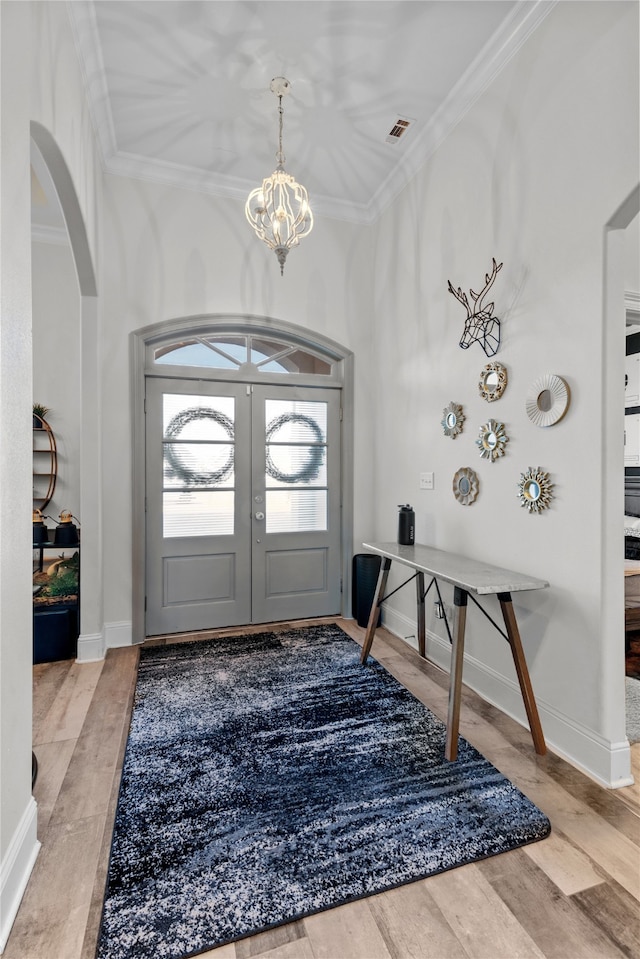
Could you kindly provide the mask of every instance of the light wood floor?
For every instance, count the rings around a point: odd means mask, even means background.
[[[550,816],[553,832],[547,840],[304,919],[204,954],[211,959],[388,959],[475,959],[640,957],[640,785],[613,791],[603,789],[555,756],[537,757],[527,731],[464,687],[460,732]],[[100,917],[116,798],[136,675],[137,649],[111,650],[103,663],[79,665],[71,661],[34,667],[34,748],[40,766],[35,788],[41,849],[3,959],[93,959]],[[448,677],[382,628],[375,638],[372,654],[436,714],[446,719]],[[338,621],[360,643],[365,631],[349,621]],[[632,747],[636,781],[640,784],[640,747]]]

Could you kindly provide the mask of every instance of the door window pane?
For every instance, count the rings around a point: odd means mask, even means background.
[[[265,416],[267,439],[272,442],[287,443],[295,442],[307,444],[311,442],[326,445],[327,417],[327,402],[280,400],[266,399],[265,404]]]
[[[324,449],[305,447],[281,446],[269,444],[267,455],[267,475],[266,484],[268,488],[296,486],[315,487],[326,487],[326,459]]]
[[[265,400],[265,457],[266,533],[323,530],[327,529],[327,403],[309,401]]]
[[[179,492],[163,492],[163,534],[164,538],[232,535],[234,531],[234,491],[197,491]]]
[[[232,444],[184,443],[164,442],[164,488],[223,487],[234,488],[234,448]]]
[[[266,507],[266,533],[278,533],[312,531],[321,531],[327,529],[327,489],[315,490],[267,490],[265,499]]]
[[[235,498],[234,442],[235,404],[234,398],[224,396],[212,397],[177,394],[163,394],[163,533],[165,537],[226,535],[233,534]]]

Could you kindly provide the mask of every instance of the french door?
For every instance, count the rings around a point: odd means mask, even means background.
[[[336,389],[147,377],[146,388],[146,635],[169,633],[334,614],[341,610],[340,520],[341,500],[340,436],[340,389]]]

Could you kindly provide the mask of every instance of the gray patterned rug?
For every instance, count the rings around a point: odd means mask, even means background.
[[[98,950],[98,959],[180,959],[282,923],[544,838],[551,831],[548,819],[468,743],[461,739],[456,763],[444,760],[445,726],[377,663],[360,666],[358,645],[333,625],[142,649],[134,707],[121,784]]]

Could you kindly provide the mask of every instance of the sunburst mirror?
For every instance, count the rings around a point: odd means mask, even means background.
[[[465,506],[473,503],[478,496],[479,488],[479,480],[475,471],[468,467],[462,467],[454,474],[452,486],[454,495],[460,504]]]
[[[478,385],[481,398],[489,402],[495,401],[501,397],[506,389],[507,381],[507,370],[503,365],[497,362],[490,362],[485,366],[481,372]]]
[[[538,514],[549,507],[552,496],[553,485],[549,479],[549,474],[539,467],[534,468],[529,467],[526,472],[522,473],[518,485],[518,494],[521,506],[526,508],[528,512]]]
[[[479,436],[476,440],[476,444],[479,448],[481,458],[485,458],[492,462],[504,455],[506,444],[508,440],[505,430],[504,424],[500,423],[492,419],[480,427]]]
[[[450,402],[448,406],[443,411],[443,418],[441,422],[445,436],[449,436],[455,439],[462,431],[465,417],[462,406],[454,402]]]

